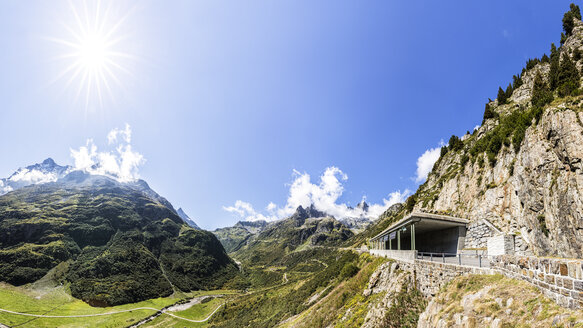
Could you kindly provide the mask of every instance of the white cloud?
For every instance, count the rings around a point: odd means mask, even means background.
[[[92,174],[103,175],[114,178],[121,182],[126,182],[135,180],[139,178],[139,168],[145,161],[144,156],[137,152],[132,150],[131,141],[131,128],[127,123],[124,130],[114,129],[107,135],[108,143],[116,146],[114,151],[99,151],[92,139],[88,139],[85,146],[81,146],[78,150],[70,149],[71,155],[74,159],[74,169],[78,170],[82,170]]]
[[[275,219],[275,217],[265,216],[262,214],[255,211],[250,203],[244,202],[240,200],[237,200],[234,206],[227,207],[223,206],[224,210],[232,213],[236,213],[241,219],[248,221],[256,221],[260,220],[271,221]]]
[[[375,204],[369,205],[369,209],[368,213],[370,218],[377,218],[388,208],[393,205],[397,203],[402,203],[412,194],[409,189],[405,189],[403,192],[399,191],[395,191],[389,194],[387,199],[383,199],[383,204]]]
[[[118,128],[115,128],[109,132],[107,136],[108,142],[108,144],[112,144],[116,142],[119,135],[127,144],[131,143],[131,133],[132,133],[130,125],[126,123],[125,128],[122,130]]]
[[[427,149],[417,160],[417,166],[415,180],[416,183],[420,183],[426,180],[428,175],[431,171],[436,161],[439,159],[440,155],[441,147],[444,146],[443,141],[441,141],[439,146],[435,148]]]
[[[375,219],[390,206],[398,202],[403,202],[411,193],[408,189],[402,192],[398,191],[392,193],[388,195],[388,199],[383,199],[382,204],[373,204],[369,205],[369,209],[366,213],[362,209],[356,208],[351,208],[346,203],[337,203],[344,191],[343,182],[348,181],[348,176],[338,168],[333,166],[327,168],[321,176],[318,184],[312,183],[310,175],[306,173],[301,173],[296,170],[293,171],[294,180],[289,186],[289,191],[288,198],[285,205],[280,207],[271,201],[266,207],[267,214],[263,214],[256,211],[251,204],[240,200],[237,200],[234,206],[223,207],[223,209],[236,215],[245,220],[265,220],[270,221],[287,217],[293,214],[299,206],[308,207],[312,204],[319,210],[333,216],[338,219],[361,217],[365,217],[371,219]]]
[[[2,180],[0,180],[0,195],[7,193],[13,190],[13,188],[11,186],[5,185],[4,181]]]
[[[480,125],[476,125],[473,129],[473,131],[477,130],[482,126]]]
[[[23,168],[19,170],[9,178],[10,181],[23,183],[27,185],[32,184],[52,182],[57,180],[59,176],[54,172],[43,172],[39,170]]]

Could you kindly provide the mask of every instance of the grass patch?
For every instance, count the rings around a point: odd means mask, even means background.
[[[180,293],[170,297],[158,298],[135,303],[103,308],[90,306],[86,303],[70,296],[63,287],[47,289],[32,290],[0,283],[0,308],[13,311],[26,313],[46,315],[61,315],[66,316],[105,313],[126,310],[141,307],[148,307],[160,309],[173,304],[185,298],[204,295],[221,294],[232,294],[234,291],[202,291],[190,293]],[[156,312],[152,310],[138,310],[105,316],[78,318],[39,318],[16,315],[0,312],[0,322],[8,326],[31,327],[126,327],[139,321]]]

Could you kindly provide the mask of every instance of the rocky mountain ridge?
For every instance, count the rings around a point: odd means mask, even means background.
[[[0,195],[31,185],[38,185],[58,182],[59,183],[74,186],[90,185],[99,182],[106,183],[120,182],[110,176],[103,180],[105,176],[93,175],[83,171],[75,170],[72,166],[68,165],[61,166],[49,157],[42,162],[19,168],[7,178],[0,179]],[[121,183],[141,192],[160,203],[176,212],[187,224],[196,229],[200,229],[194,220],[192,220],[180,207],[177,212],[171,203],[166,199],[151,189],[147,182],[141,179]]]
[[[475,221],[483,218],[488,220],[505,233],[514,234],[528,245],[527,251],[539,255],[550,255],[566,257],[583,257],[583,146],[583,98],[580,94],[583,44],[583,23],[578,19],[573,19],[574,27],[562,46],[555,50],[553,45],[550,59],[545,55],[542,60],[531,60],[519,78],[520,82],[504,102],[497,98],[487,104],[483,124],[463,141],[453,135],[448,145],[442,149],[442,155],[435,164],[427,180],[406,203],[407,210],[446,213]],[[566,82],[552,91],[550,86],[567,73],[578,78],[570,84],[578,87],[567,94],[564,88],[571,86]],[[548,98],[541,106],[537,102],[541,95]],[[576,68],[568,68],[573,60]]]
[[[262,221],[239,221],[234,226],[216,229],[213,232],[221,242],[229,253],[237,251],[248,245],[255,240],[270,236],[270,238],[283,239],[288,239],[291,229],[298,230],[304,229],[303,235],[300,238],[299,243],[305,242],[308,237],[313,238],[311,243],[314,245],[321,243],[328,239],[330,233],[334,233],[341,231],[340,236],[334,236],[334,238],[338,237],[344,241],[354,234],[348,225],[319,210],[313,204],[308,207],[298,206],[294,214],[287,218],[281,220],[270,222]]]
[[[202,230],[201,229],[196,223],[196,222],[187,215],[182,208],[180,208],[176,211],[178,215],[178,216],[182,218],[184,222],[188,224],[191,227],[198,230]]]

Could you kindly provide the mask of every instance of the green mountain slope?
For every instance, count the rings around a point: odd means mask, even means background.
[[[249,221],[243,221],[237,222],[234,226],[216,229],[213,233],[215,234],[226,250],[229,253],[239,250],[253,236],[260,232],[267,224],[267,222],[263,220],[251,222]]]
[[[254,265],[263,264],[267,265],[274,262],[300,247],[327,246],[337,245],[353,236],[352,231],[335,219],[326,215],[327,214],[318,211],[312,206],[305,209],[301,205],[291,217],[271,223],[264,228],[261,232],[247,241],[245,245],[232,254],[237,260]]]
[[[101,176],[92,176],[77,171],[54,183],[28,186],[0,197],[0,280],[16,285],[34,282],[58,265],[65,268],[58,278],[61,282],[69,283],[72,295],[94,305],[104,306],[138,301],[171,294],[174,289],[187,290],[217,288],[236,275],[238,270],[214,235],[209,232],[194,230],[186,225],[167,201],[156,194],[143,182],[136,184],[126,184]]]

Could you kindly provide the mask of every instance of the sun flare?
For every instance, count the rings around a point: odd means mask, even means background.
[[[90,5],[83,1],[81,9],[73,3],[69,5],[73,23],[62,23],[67,35],[65,38],[48,38],[63,47],[63,54],[55,58],[64,63],[64,67],[53,82],[65,80],[65,90],[77,85],[75,100],[83,99],[86,108],[103,106],[104,98],[107,94],[113,102],[114,98],[112,88],[117,87],[124,89],[120,79],[121,75],[132,75],[125,65],[136,57],[119,49],[126,36],[121,34],[121,27],[129,14],[117,19],[112,14],[112,1],[105,9],[100,0]]]

